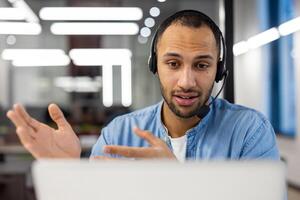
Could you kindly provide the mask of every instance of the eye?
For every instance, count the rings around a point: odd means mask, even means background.
[[[168,61],[167,63],[169,66],[169,67],[174,69],[179,67],[180,65],[181,64],[177,61],[173,60],[172,61]]]
[[[209,67],[209,64],[201,62],[200,63],[196,63],[195,65],[195,69],[196,68],[200,70],[203,70]]]

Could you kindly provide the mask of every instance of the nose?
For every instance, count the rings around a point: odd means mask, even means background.
[[[196,85],[196,76],[191,67],[183,67],[183,68],[179,73],[178,85],[181,89],[186,90],[188,90],[194,88]]]

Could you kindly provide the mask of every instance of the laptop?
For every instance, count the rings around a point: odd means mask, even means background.
[[[283,164],[278,162],[246,161],[220,161],[190,162],[183,164],[173,162],[157,161],[114,161],[62,160],[42,160],[34,162],[32,169],[34,185],[38,200],[149,200],[283,200],[285,195],[285,168]]]

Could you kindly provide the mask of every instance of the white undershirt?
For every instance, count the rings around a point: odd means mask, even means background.
[[[186,135],[176,138],[171,138],[169,135],[169,139],[170,139],[173,150],[174,155],[175,155],[179,162],[183,163],[184,162],[185,162],[186,153],[187,141],[187,136]]]

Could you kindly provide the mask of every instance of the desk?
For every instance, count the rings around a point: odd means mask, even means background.
[[[5,160],[5,156],[8,155],[30,155],[30,154],[22,145],[18,144],[10,144],[8,145],[0,145],[0,162],[3,162]],[[82,154],[89,154],[86,156],[89,156],[90,151],[92,147],[92,145],[90,144],[82,144],[81,146],[82,150]]]
[[[2,188],[1,193],[0,192],[1,199],[22,200],[33,199],[34,195],[35,194],[29,194],[28,191],[29,188],[33,188],[31,183],[28,188],[27,185],[28,187],[27,175],[30,174],[31,165],[32,161],[30,160],[26,160],[28,161],[13,161],[0,163],[0,188]]]

